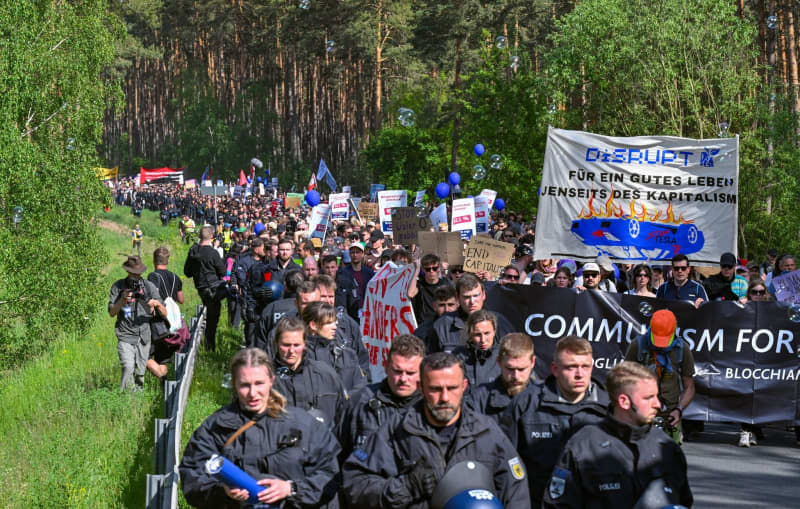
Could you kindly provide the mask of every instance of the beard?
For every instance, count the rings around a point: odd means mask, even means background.
[[[527,386],[528,385],[528,381],[524,381],[526,382],[516,385],[508,386],[506,388],[508,395],[512,396],[512,397],[517,395],[523,391]]]
[[[447,403],[442,403],[438,405],[434,405],[426,401],[425,404],[430,414],[437,423],[447,424],[457,413],[460,407]]]

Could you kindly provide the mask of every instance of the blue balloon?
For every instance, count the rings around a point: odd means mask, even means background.
[[[498,211],[502,211],[504,209],[506,204],[502,198],[497,198],[494,202],[494,208],[498,210]]]
[[[262,182],[262,178],[260,176],[256,178],[257,182],[260,183]]]
[[[449,175],[448,179],[450,184],[454,186],[459,184],[461,180],[460,175],[456,172],[451,172]]]
[[[247,183],[250,184],[252,183],[252,179],[249,177],[247,177]]]
[[[481,144],[479,143],[474,146],[473,150],[476,156],[481,157],[485,151],[485,147]]]
[[[435,191],[438,198],[443,199],[448,196],[450,192],[450,188],[448,184],[444,182],[441,182],[436,185]]]
[[[318,205],[320,202],[320,194],[315,190],[311,190],[306,193],[305,198],[306,203],[312,207]]]

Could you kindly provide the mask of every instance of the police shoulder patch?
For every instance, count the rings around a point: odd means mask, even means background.
[[[369,456],[367,452],[362,449],[358,448],[353,451],[353,455],[359,460],[363,462],[367,460]]]
[[[565,493],[566,481],[570,476],[570,472],[557,466],[553,472],[549,486],[548,491],[550,498],[555,500],[561,497]]]
[[[508,464],[511,471],[512,475],[515,479],[520,480],[524,479],[525,475],[524,468],[518,456],[516,456],[508,460]]]

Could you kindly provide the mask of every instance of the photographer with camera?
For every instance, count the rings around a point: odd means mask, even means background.
[[[125,390],[131,383],[131,378],[134,378],[133,392],[141,391],[143,387],[145,370],[150,351],[151,335],[150,323],[156,312],[165,317],[167,312],[156,286],[141,276],[147,269],[139,256],[129,256],[122,266],[129,276],[117,281],[111,286],[108,308],[110,316],[116,317],[115,332],[118,340],[117,349],[122,369],[121,388]]]

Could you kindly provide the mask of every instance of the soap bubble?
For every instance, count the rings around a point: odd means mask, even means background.
[[[415,125],[416,117],[414,111],[408,108],[398,108],[398,120],[401,125],[405,127],[411,127]]]
[[[475,164],[472,169],[473,170],[472,177],[475,181],[481,181],[486,178],[487,172],[485,168],[479,164]]]
[[[495,46],[499,49],[503,49],[505,48],[507,44],[507,40],[505,36],[497,36],[495,40]]]
[[[417,217],[420,218],[424,218],[429,216],[428,210],[426,206],[424,205],[420,205],[422,206],[417,207]]]
[[[653,306],[648,302],[644,301],[640,303],[639,307],[639,311],[642,315],[646,317],[650,317],[653,313]]]
[[[70,138],[67,139],[66,151],[67,150],[71,151],[75,149],[75,138],[70,137]]]
[[[336,45],[335,41],[331,40],[328,40],[327,42],[327,46],[326,51],[330,53],[331,52],[335,49],[335,45]]]
[[[309,9],[310,5],[310,0],[300,0],[298,7],[305,10]]]
[[[770,29],[776,29],[778,24],[778,19],[776,15],[770,15],[767,19],[767,27]]]
[[[548,113],[551,114],[555,114],[557,111],[557,106],[554,104],[550,104],[548,107]]]
[[[729,124],[726,122],[720,122],[718,125],[719,131],[717,136],[721,138],[730,136],[729,135]]]
[[[515,71],[516,71],[519,66],[520,61],[520,57],[516,55],[515,55],[511,57],[511,59],[510,68]]]
[[[233,388],[232,379],[231,373],[227,373],[223,376],[222,380],[221,387],[226,389],[230,389]]]
[[[788,307],[787,314],[789,320],[795,323],[800,323],[800,305],[796,304],[793,304]]]
[[[490,156],[490,165],[491,169],[498,170],[502,169],[503,165],[502,158],[499,154],[494,154]]]

